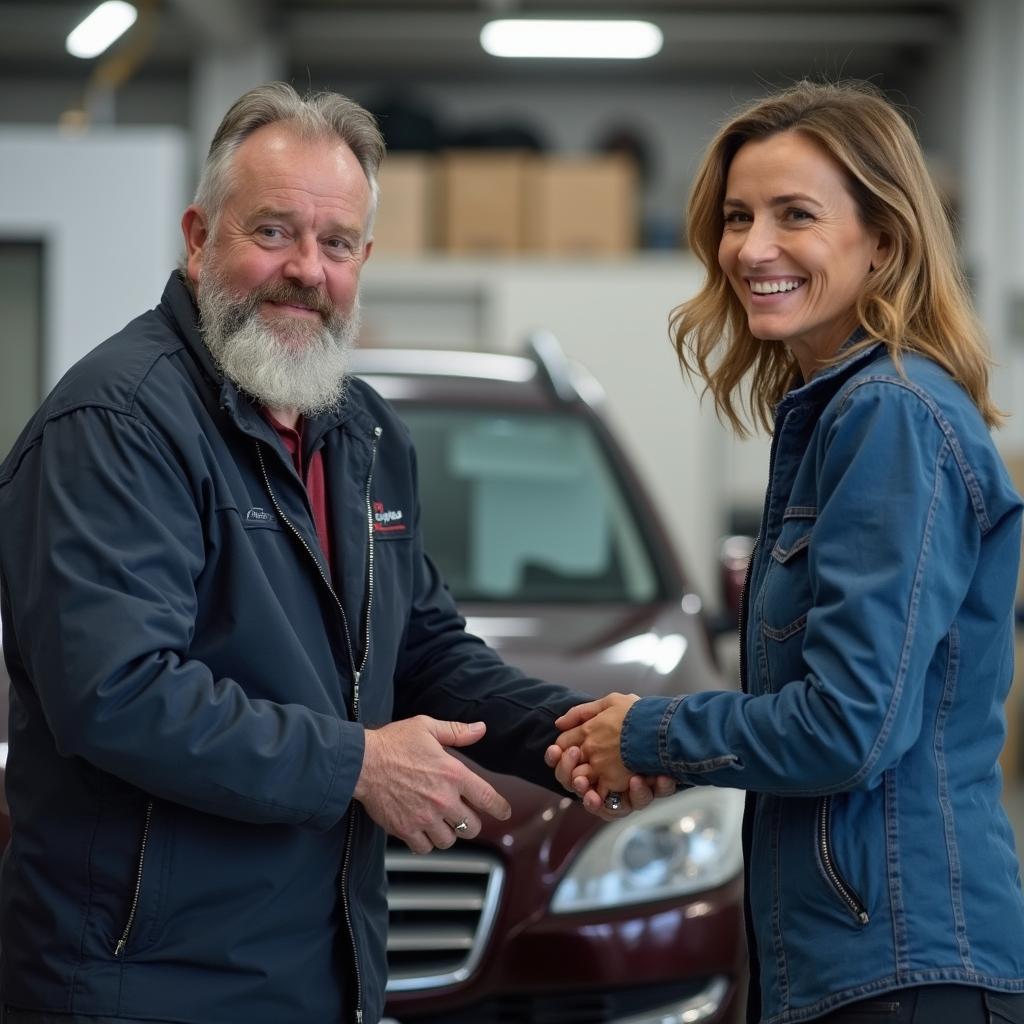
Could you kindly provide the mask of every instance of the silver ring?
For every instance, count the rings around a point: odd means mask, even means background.
[[[459,833],[463,833],[467,831],[469,827],[467,819],[463,818],[460,822],[452,826],[455,831]]]
[[[621,800],[621,794],[618,792],[609,792],[604,800],[604,804],[607,809],[611,811],[616,811],[620,808]]]

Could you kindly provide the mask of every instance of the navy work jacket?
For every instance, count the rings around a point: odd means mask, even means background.
[[[218,374],[199,336],[191,293],[175,273],[160,303],[75,365],[47,398],[0,468],[0,572],[5,653],[12,680],[8,791],[14,834],[3,865],[0,922],[2,1001],[21,1009],[194,1024],[377,1021],[382,1011],[386,973],[385,835],[351,797],[362,765],[365,728],[424,713],[440,719],[487,721],[488,736],[468,752],[486,766],[558,789],[542,758],[557,716],[584,697],[523,676],[467,632],[438,573],[421,548],[414,453],[406,430],[382,398],[354,380],[339,414],[305,423],[306,454],[321,449],[328,488],[334,565],[324,565],[305,488],[260,410]],[[383,531],[374,512],[390,512]]]

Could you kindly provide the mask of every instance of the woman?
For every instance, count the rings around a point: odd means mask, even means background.
[[[1004,734],[1003,704],[1012,678],[1012,607],[1019,559],[1021,503],[988,436],[1001,417],[987,394],[988,359],[957,263],[952,234],[912,131],[872,87],[803,83],[745,109],[716,135],[699,171],[689,206],[689,243],[708,271],[701,292],[674,312],[675,344],[684,369],[702,375],[719,414],[743,435],[744,413],[773,432],[768,492],[742,609],[743,692],[712,692],[674,699],[617,694],[572,710],[557,723],[564,733],[547,758],[595,807],[605,794],[623,789],[630,773],[672,775],[679,784],[736,787],[750,791],[744,828],[752,979],[751,1022],[1024,1022],[1024,896],[1010,827],[1000,804],[998,757]]]

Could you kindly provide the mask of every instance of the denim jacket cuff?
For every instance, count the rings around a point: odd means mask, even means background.
[[[667,769],[660,757],[658,737],[664,715],[676,698],[658,697],[646,697],[634,702],[630,708],[623,722],[620,744],[620,755],[626,767],[635,774],[646,775],[666,774]]]

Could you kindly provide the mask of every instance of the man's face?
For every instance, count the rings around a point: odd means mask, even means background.
[[[190,206],[183,221],[188,249],[188,274],[196,285],[204,339],[227,376],[269,406],[315,413],[333,404],[343,384],[345,353],[358,329],[358,275],[371,249],[365,237],[371,202],[369,183],[351,150],[338,140],[303,140],[286,125],[270,125],[255,132],[239,148],[234,157],[229,191],[212,234],[202,212]]]

